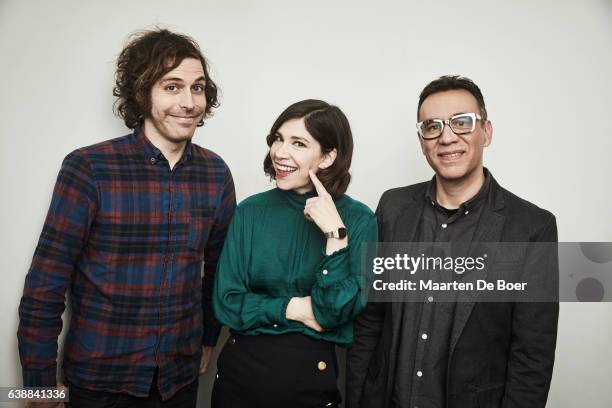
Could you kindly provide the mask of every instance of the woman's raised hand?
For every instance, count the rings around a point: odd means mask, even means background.
[[[339,214],[332,198],[316,175],[312,170],[309,170],[309,174],[318,196],[310,198],[306,201],[304,212],[306,218],[316,223],[323,233],[325,233],[336,230],[344,226],[343,222]]]

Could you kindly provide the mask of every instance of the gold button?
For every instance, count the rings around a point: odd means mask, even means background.
[[[324,361],[319,361],[317,366],[320,371],[324,371],[326,369],[327,365]]]

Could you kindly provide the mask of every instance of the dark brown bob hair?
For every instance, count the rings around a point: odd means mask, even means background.
[[[292,104],[281,113],[274,123],[266,140],[269,147],[271,147],[277,135],[278,130],[286,121],[303,118],[306,129],[309,133],[321,146],[322,154],[326,154],[335,149],[337,150],[336,159],[330,167],[318,171],[317,176],[331,196],[338,197],[345,193],[350,182],[351,178],[349,171],[353,152],[353,141],[352,134],[348,120],[342,111],[338,107],[319,100],[309,99]],[[272,161],[268,152],[263,163],[265,173],[273,180],[276,176]]]
[[[131,38],[118,57],[113,94],[117,99],[114,106],[115,113],[123,119],[127,127],[131,129],[142,127],[145,118],[150,114],[151,106],[150,92],[154,84],[167,73],[178,67],[185,58],[192,58],[200,60],[204,71],[206,107],[203,118],[197,125],[201,127],[204,123],[204,119],[212,115],[212,109],[219,106],[217,98],[218,88],[210,77],[207,61],[200,50],[198,44],[190,37],[159,28],[154,30],[137,32]]]

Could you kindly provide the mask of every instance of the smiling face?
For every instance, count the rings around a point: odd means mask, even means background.
[[[200,60],[192,58],[185,58],[178,67],[167,73],[155,83],[151,90],[151,107],[150,114],[144,119],[144,130],[146,135],[152,139],[174,143],[180,143],[191,139],[199,122],[203,118],[206,106],[204,71]]]
[[[457,135],[446,125],[441,136],[432,140],[425,140],[419,138],[423,154],[438,177],[443,180],[454,181],[466,180],[482,172],[483,162],[483,149],[491,143],[492,135],[492,124],[488,121],[484,122],[479,120],[476,124],[474,131],[467,134]],[[476,113],[480,112],[476,98],[468,91],[461,89],[433,93],[424,100],[419,111],[419,121],[424,121],[430,119],[440,119],[445,120],[457,114],[471,112]]]
[[[306,130],[303,118],[289,120],[282,124],[276,133],[269,154],[273,164],[277,186],[283,190],[292,190],[301,194],[313,189],[309,173],[310,168],[316,173],[320,169],[330,167],[335,158],[335,150],[327,154],[322,154],[320,143]]]

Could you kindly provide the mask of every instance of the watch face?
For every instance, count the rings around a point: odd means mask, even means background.
[[[338,237],[341,239],[345,238],[347,236],[347,232],[346,228],[342,227],[338,229]]]

